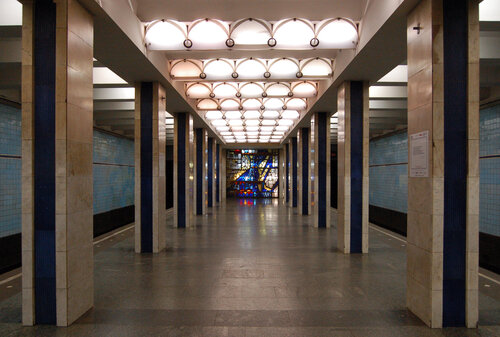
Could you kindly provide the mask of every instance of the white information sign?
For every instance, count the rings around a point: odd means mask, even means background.
[[[429,131],[424,131],[422,132],[410,135],[410,177],[429,177],[429,158],[428,154],[429,136]]]

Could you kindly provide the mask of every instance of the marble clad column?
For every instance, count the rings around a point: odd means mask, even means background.
[[[216,168],[215,170],[216,162],[216,143],[214,138],[208,136],[207,149],[208,147],[207,160],[207,206],[212,208],[215,204],[216,200]]]
[[[298,154],[297,141],[297,137],[291,137],[290,141],[291,153],[291,160],[290,179],[289,177],[290,183],[290,197],[291,201],[289,205],[294,208],[298,206]]]
[[[286,175],[285,165],[286,167],[285,154],[285,149],[284,147],[279,149],[279,163],[278,161],[279,172],[278,176],[279,182],[279,196],[280,202],[285,202],[285,197],[286,193],[285,188]]]
[[[164,249],[166,245],[166,225],[165,200],[166,196],[165,155],[165,147],[166,137],[165,130],[166,94],[164,89],[158,82],[140,82],[135,85],[135,207],[135,252],[140,253],[146,253],[150,252],[157,253]]]
[[[220,172],[221,192],[221,201],[224,205],[226,201],[227,189],[227,177],[226,168],[227,164],[226,155],[226,149],[221,149],[221,158],[220,163],[221,167]]]
[[[195,167],[194,176],[194,206],[193,210],[195,215],[202,215],[206,214],[207,198],[207,151],[208,153],[207,144],[207,133],[205,129],[201,128],[197,128],[195,131],[195,150],[194,169]]]
[[[93,84],[92,79],[93,57],[93,17],[75,0],[40,0],[35,2],[23,0],[22,55],[22,273],[22,321],[24,325],[47,324],[62,326],[70,325],[93,306],[93,200],[92,153],[93,129]]]
[[[319,112],[314,114],[311,120],[311,133],[312,157],[313,157],[311,170],[314,178],[313,183],[314,186],[312,196],[311,194],[313,208],[312,212],[314,219],[314,226],[322,228],[330,227],[330,197],[331,193],[330,176],[330,158],[331,154],[330,139],[330,132],[329,128],[330,124],[330,114]]]
[[[310,155],[310,128],[300,128],[297,135],[298,163],[297,185],[298,187],[298,212],[302,215],[309,215],[311,206],[310,203],[311,188]]]
[[[189,113],[177,113],[174,117],[174,227],[181,228],[190,227],[191,222],[190,217],[192,213],[193,201],[192,196],[193,174],[193,162],[191,161],[193,156],[193,144],[194,140],[193,119]]]
[[[338,209],[337,227],[338,231],[338,248],[345,253],[368,253],[368,209],[369,171],[368,167],[369,149],[369,105],[368,82],[346,81],[338,88]]]
[[[215,146],[215,161],[214,159],[215,165],[215,201],[216,203],[220,203],[221,199],[221,179],[220,175],[221,157],[221,148],[219,142],[217,142]]]
[[[285,151],[285,201],[286,205],[290,206],[290,154],[290,145],[291,144],[287,143],[284,145]]]
[[[478,0],[424,0],[409,14],[407,22],[408,59],[408,128],[409,142],[407,285],[407,307],[430,327],[463,326],[472,328],[477,326],[478,316],[479,155],[479,25]]]

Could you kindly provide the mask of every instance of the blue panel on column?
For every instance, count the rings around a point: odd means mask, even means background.
[[[196,131],[196,183],[196,214],[201,215],[203,212],[203,178],[204,180],[203,173],[203,129],[199,128]]]
[[[297,164],[298,160],[297,155],[297,138],[292,136],[291,140],[292,146],[292,181],[293,186],[292,191],[292,207],[297,207],[297,198],[298,194],[297,187]]]
[[[285,185],[286,183],[285,190],[286,201],[288,204],[289,200],[289,162],[290,164],[289,146],[287,143],[285,146]]]
[[[141,252],[152,252],[152,238],[153,232],[152,228],[153,202],[152,183],[153,177],[153,171],[152,167],[153,161],[153,124],[152,120],[153,112],[153,85],[150,81],[141,83],[140,112],[141,119],[140,126],[141,131],[140,144],[141,153],[140,159],[141,171],[141,175],[140,179],[141,183]]]
[[[213,207],[213,153],[213,144],[214,140],[211,136],[210,138],[209,136],[207,145],[208,147],[207,171],[208,181],[207,197],[207,201],[208,207]]]
[[[362,253],[362,194],[363,166],[363,83],[358,81],[353,81],[350,86],[351,92],[351,214],[350,218],[351,222],[351,239],[350,241],[351,253]]]
[[[176,129],[177,143],[177,202],[178,212],[177,217],[178,228],[186,228],[186,179],[186,152],[187,148],[186,139],[186,126],[188,115],[185,113],[179,113],[176,115],[177,121]]]
[[[56,292],[55,237],[55,96],[55,92],[56,6],[52,0],[42,0],[34,3],[34,124],[35,139],[34,146],[34,193],[35,277],[35,324],[56,324]]]
[[[318,113],[316,116],[316,122],[318,126],[317,143],[318,141],[317,152],[318,162],[314,164],[318,167],[318,184],[318,198],[317,203],[318,211],[318,227],[323,228],[327,227],[326,218],[327,212],[329,212],[330,205],[327,205],[327,170],[329,169],[327,166],[327,138],[329,135],[327,126],[329,126],[328,115],[327,113]]]
[[[443,326],[465,326],[465,304],[466,283],[465,278],[466,242],[467,148],[467,98],[468,44],[468,0],[443,0],[444,78],[444,173],[444,215],[443,298]]]
[[[302,161],[301,165],[302,171],[302,184],[301,188],[302,198],[302,214],[307,215],[309,212],[308,206],[309,204],[309,128],[302,128],[300,133],[301,137],[300,141],[302,145]]]
[[[220,202],[220,190],[219,192],[220,186],[220,168],[219,170],[220,162],[220,145],[218,144],[216,144],[216,167],[215,165],[216,171],[216,202]]]

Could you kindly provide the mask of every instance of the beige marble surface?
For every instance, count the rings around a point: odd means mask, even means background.
[[[359,136],[363,137],[363,156],[362,209],[362,253],[367,253],[369,248],[368,246],[369,194],[369,170],[368,166],[369,156],[369,115],[368,82],[363,82],[363,135],[351,135],[351,101],[350,82],[346,80],[338,89],[337,102],[338,116],[338,212],[337,214],[338,246],[340,250],[347,254],[351,252],[350,242],[351,228],[350,217],[351,219],[351,137],[355,136]]]
[[[408,308],[431,327],[442,327],[443,286],[443,239],[444,207],[444,134],[443,27],[442,0],[424,0],[409,14],[407,25],[408,55],[408,135],[423,131],[429,131],[429,177],[408,177],[408,208],[407,301]],[[468,135],[467,226],[467,245],[466,262],[467,266],[466,285],[466,323],[467,327],[475,327],[477,323],[478,215],[479,176],[478,167],[478,126],[479,97],[478,52],[478,2],[470,0],[469,37],[469,76]],[[422,28],[419,33],[412,28],[419,24]]]
[[[92,154],[93,128],[93,84],[92,79],[93,57],[93,18],[76,0],[57,0],[56,5],[56,58],[55,159],[55,180],[56,198],[55,202],[56,268],[56,318],[58,326],[68,326],[93,306],[93,195]],[[33,250],[34,246],[33,185],[33,157],[34,153],[33,142],[36,138],[34,133],[33,98],[34,87],[33,78],[33,7],[31,2],[25,1],[23,8],[23,102],[22,106],[23,210],[23,325],[31,325],[35,323],[34,305],[36,298],[34,291],[34,263]]]

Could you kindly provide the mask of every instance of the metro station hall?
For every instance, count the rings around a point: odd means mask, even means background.
[[[500,337],[500,0],[0,0],[0,337],[130,336],[295,337]]]

